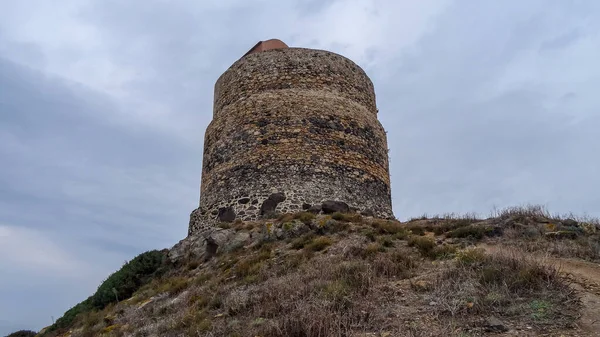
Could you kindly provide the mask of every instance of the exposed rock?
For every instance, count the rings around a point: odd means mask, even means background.
[[[485,329],[489,332],[505,332],[509,330],[509,328],[501,321],[496,317],[495,316],[491,316],[486,319],[486,320],[484,324]]]
[[[277,239],[285,239],[299,236],[310,231],[310,227],[298,220],[294,220],[294,221],[283,224],[274,229],[273,233]]]
[[[361,212],[361,215],[369,217],[373,217],[374,215],[374,214],[373,210],[369,209],[365,209],[365,210]]]
[[[274,193],[270,195],[268,199],[270,199],[278,203],[282,202],[286,200],[285,194],[283,193]]]
[[[205,235],[205,239],[210,242],[220,247],[225,245],[235,234],[235,231],[228,229],[215,228],[215,230],[211,232],[210,233],[209,235]]]
[[[214,255],[221,246],[223,250],[227,243],[238,240],[244,240],[243,234],[238,235],[235,231],[218,228],[214,228],[214,229],[203,231],[187,237],[179,242],[170,249],[167,255],[169,259],[172,263],[176,263],[190,259],[207,259]]]
[[[240,231],[241,232],[236,232],[223,246],[223,250],[226,251],[230,251],[242,247],[249,241],[251,237],[249,233],[248,232]]]
[[[349,207],[346,203],[339,201],[328,200],[328,201],[323,202],[321,206],[323,213],[327,214],[336,213],[334,212],[348,213],[349,211]]]
[[[305,203],[302,204],[302,209],[305,210],[307,210],[311,208],[311,204]]]
[[[250,198],[242,198],[238,200],[238,203],[241,204],[248,204],[246,203],[250,202]]]
[[[226,207],[224,208],[220,208],[218,212],[218,217],[219,221],[226,222],[232,222],[236,219],[236,215],[232,207]]]
[[[277,204],[274,200],[268,199],[266,199],[262,204],[260,210],[260,214],[263,215],[274,212],[277,206]]]
[[[307,208],[307,212],[308,212],[312,213],[317,214],[321,212],[321,206],[319,205],[315,205],[311,206],[308,210]]]
[[[191,258],[195,259],[203,258],[206,252],[206,241],[204,237],[200,234],[191,235],[180,241],[171,248],[168,253],[168,258],[172,263],[176,263],[185,259]]]
[[[272,193],[262,204],[260,210],[260,215],[265,215],[274,212],[278,204],[282,202],[286,199],[285,195],[282,193]]]

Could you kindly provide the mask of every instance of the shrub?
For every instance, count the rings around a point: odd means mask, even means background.
[[[306,225],[309,225],[315,218],[316,217],[315,214],[308,212],[301,212],[294,214],[294,218],[299,220]]]
[[[406,229],[402,224],[396,221],[377,220],[372,222],[372,226],[380,232],[378,233],[385,234],[395,234],[402,231],[405,231]]]
[[[433,250],[433,249],[436,245],[435,241],[431,238],[427,237],[414,236],[409,238],[408,243],[409,247],[415,247],[422,253],[428,253]]]
[[[165,293],[167,292],[172,295],[179,293],[185,289],[188,285],[190,280],[184,277],[171,277],[161,281],[154,289],[154,293]]]
[[[282,223],[284,223],[292,221],[294,218],[295,220],[295,216],[294,214],[286,213],[279,216],[277,220],[281,222]]]
[[[422,226],[417,225],[413,225],[406,228],[412,233],[412,234],[421,236],[425,234],[425,228]]]
[[[337,212],[332,215],[332,219],[345,222],[351,222],[358,223],[362,222],[362,217],[360,214],[356,213],[352,214],[348,213],[343,213]]]
[[[304,248],[307,244],[311,242],[315,236],[313,233],[309,233],[304,235],[293,240],[291,244],[291,247],[296,250]]]
[[[484,236],[492,236],[501,235],[501,231],[500,228],[496,228],[491,226],[476,226],[472,225],[458,228],[451,231],[446,234],[447,237],[458,238],[472,238],[477,240],[481,240]]]
[[[372,263],[374,269],[376,274],[387,277],[395,277],[406,278],[410,276],[410,270],[416,267],[416,263],[407,255],[396,252],[392,254],[380,254],[375,257]]]
[[[435,246],[431,251],[427,253],[427,257],[434,259],[444,259],[453,257],[456,251],[457,250],[455,246],[447,245],[443,245],[439,246]]]
[[[153,250],[141,254],[122,266],[120,270],[112,274],[101,284],[93,295],[68,310],[52,325],[45,332],[61,331],[71,326],[77,317],[81,314],[103,309],[109,304],[117,301],[117,296],[119,300],[128,299],[132,294],[144,285],[148,283],[161,272],[161,268],[166,254],[162,251]]]
[[[394,242],[388,237],[380,237],[378,241],[380,242],[383,247],[392,247],[394,246]]]
[[[474,218],[466,218],[448,219],[444,221],[444,222],[440,224],[435,226],[430,226],[432,227],[428,229],[432,231],[437,235],[440,235],[459,228],[471,225],[476,222],[481,221]]]
[[[46,332],[61,331],[71,326],[75,319],[79,314],[85,313],[93,310],[93,307],[91,303],[91,295],[89,298],[79,303],[68,310],[63,314],[63,316],[56,320],[54,324],[50,326]]]
[[[370,286],[372,282],[373,273],[368,264],[361,260],[357,261],[349,261],[340,263],[333,269],[332,273],[335,280],[340,281],[352,289],[356,290],[360,293],[364,294],[369,291]]]
[[[448,314],[452,316],[469,313],[502,315],[511,316],[517,315],[535,320],[548,319],[547,324],[551,319],[553,324],[568,324],[575,318],[569,313],[577,307],[577,298],[573,295],[573,291],[559,276],[557,271],[553,268],[523,256],[514,254],[510,255],[503,254],[485,255],[481,249],[470,249],[457,253],[457,264],[440,275],[431,290],[433,294],[432,299],[439,304],[432,309],[441,314]]]
[[[218,223],[217,223],[216,227],[218,227],[224,229],[230,229],[232,226],[232,224],[227,222],[220,222]]]
[[[244,277],[256,275],[258,274],[264,264],[264,260],[265,261],[271,258],[271,251],[268,249],[263,249],[257,254],[248,257],[236,263],[233,269],[234,274],[239,277]]]
[[[376,253],[385,251],[385,248],[379,243],[371,243],[369,244],[368,244],[364,251],[364,255],[366,256],[370,256],[376,254]]]
[[[8,335],[5,337],[33,337],[37,335],[37,333],[33,331],[27,330],[19,330]]]
[[[479,280],[481,284],[489,286],[502,286],[507,288],[511,293],[522,295],[535,291],[544,290],[549,285],[560,280],[557,270],[545,267],[541,264],[531,260],[524,259],[508,256],[499,255],[485,257],[480,268],[480,275]]]
[[[312,240],[312,242],[306,246],[306,248],[312,251],[320,251],[331,245],[333,243],[331,239],[325,236],[321,236]]]
[[[437,246],[434,239],[428,237],[418,236],[413,236],[408,240],[408,244],[410,247],[414,247],[418,249],[422,256],[427,257],[433,259],[448,258],[452,256],[456,251],[456,247],[449,245]]]
[[[125,264],[121,269],[111,275],[99,286],[97,291],[92,297],[91,302],[92,306],[97,309],[102,309],[110,303],[129,298],[131,295],[143,285],[149,282],[156,274],[159,269],[162,265],[165,257],[165,253],[161,251],[153,250],[141,254]]]
[[[397,232],[392,235],[393,238],[399,240],[404,240],[410,236],[410,232],[407,230],[402,230]]]
[[[365,236],[372,242],[376,241],[376,233],[371,230],[369,230],[365,232]]]
[[[471,265],[476,263],[480,263],[484,260],[486,256],[485,254],[485,250],[481,248],[473,248],[471,249],[466,249],[461,251],[457,253],[456,257],[458,262],[465,265]]]

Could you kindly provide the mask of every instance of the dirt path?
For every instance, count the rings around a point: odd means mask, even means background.
[[[543,263],[557,268],[560,274],[573,282],[571,286],[579,292],[581,299],[582,307],[581,316],[577,323],[579,328],[590,336],[600,336],[600,264],[574,259],[539,255],[534,255],[534,258],[538,259]],[[514,254],[516,249],[499,245],[491,245],[483,244],[478,246],[484,248],[488,253],[497,254],[507,253]]]

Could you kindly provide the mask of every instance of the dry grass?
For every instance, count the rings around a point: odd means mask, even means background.
[[[573,314],[577,308],[575,296],[553,269],[519,256],[489,256],[478,250],[460,250],[475,240],[522,242],[524,249],[553,251],[557,254],[577,256],[591,259],[600,257],[600,248],[595,235],[582,232],[574,239],[549,239],[544,234],[551,230],[563,230],[573,222],[548,220],[546,211],[536,208],[505,210],[495,219],[479,220],[474,216],[447,215],[405,223],[383,220],[365,220],[353,214],[336,214],[316,217],[311,213],[284,214],[274,221],[230,224],[231,229],[252,231],[252,235],[264,235],[266,223],[278,230],[287,226],[301,226],[305,232],[286,231],[285,239],[267,237],[251,247],[220,253],[208,261],[189,261],[139,290],[132,301],[121,303],[110,309],[116,319],[105,322],[106,313],[95,313],[80,319],[77,324],[85,328],[72,336],[95,336],[104,331],[105,335],[164,336],[345,336],[366,334],[400,336],[452,335],[466,327],[476,332],[480,321],[490,315],[532,326],[536,329],[563,327],[573,321]]]
[[[364,220],[363,219],[361,215],[357,213],[343,213],[337,212],[333,214],[332,215],[332,219],[339,221],[346,222],[360,223]]]
[[[486,255],[480,250],[467,250],[457,254],[457,264],[441,273],[432,288],[431,298],[436,304],[433,308],[438,315],[461,321],[472,321],[473,317],[495,315],[503,318],[518,319],[532,325],[551,327],[568,327],[574,320],[578,305],[573,290],[560,278],[556,269],[546,266],[538,261],[514,253],[506,255]]]

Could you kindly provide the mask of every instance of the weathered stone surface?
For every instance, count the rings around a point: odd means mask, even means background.
[[[284,193],[274,193],[270,195],[268,199],[272,200],[277,203],[279,203],[285,201],[286,198]]]
[[[279,203],[280,203],[286,200],[285,194],[281,193],[273,193],[262,203],[260,211],[260,215],[263,215],[268,214],[275,211]]]
[[[374,216],[374,212],[370,209],[366,209],[361,212],[361,215],[365,216],[372,217]]]
[[[329,214],[337,212],[345,213],[349,212],[349,206],[345,202],[329,200],[328,201],[324,201],[321,206],[323,214]]]
[[[311,230],[309,226],[305,224],[298,220],[293,221],[288,223],[283,224],[279,226],[273,230],[273,235],[278,239],[283,239],[297,237],[301,235],[310,231]]]
[[[276,208],[278,203],[277,204],[274,200],[268,199],[262,203],[260,210],[260,215],[269,214],[270,212],[274,212]]]
[[[170,249],[167,255],[171,262],[175,263],[189,259],[203,259],[208,258],[215,254],[221,247],[221,249],[225,248],[228,243],[243,241],[247,239],[247,233],[239,234],[232,230],[228,230],[219,228],[213,228],[195,233],[180,241]]]
[[[380,218],[392,218],[387,141],[385,131],[378,120],[373,84],[361,68],[345,57],[325,51],[299,48],[286,48],[248,54],[236,62],[220,77],[215,86],[215,96],[212,121],[206,131],[199,211],[190,218],[190,233],[202,230],[203,226],[221,221],[221,216],[226,215],[226,220],[244,211],[242,218],[254,220],[268,212],[290,213],[300,209],[304,205],[319,205],[326,200],[339,200],[360,211],[368,209]],[[220,216],[218,209],[233,209]]]
[[[306,211],[312,213],[317,214],[321,212],[321,205],[315,205],[313,206],[312,206]]]
[[[168,258],[174,263],[190,258],[195,259],[201,259],[205,256],[206,250],[206,242],[205,238],[201,235],[190,235],[184,239],[179,242],[169,250],[168,254]]]
[[[486,319],[484,324],[485,328],[488,332],[505,332],[509,330],[509,328],[501,321],[496,317],[495,316],[491,316]]]
[[[218,217],[219,221],[226,222],[232,222],[236,219],[236,215],[232,207],[225,207],[220,209],[219,208]]]

